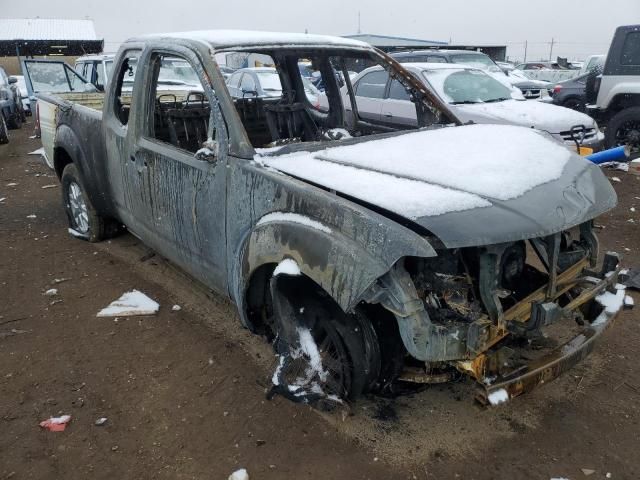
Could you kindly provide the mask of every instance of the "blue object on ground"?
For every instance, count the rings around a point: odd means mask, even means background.
[[[628,146],[622,146],[618,147],[591,154],[585,157],[592,162],[596,164],[600,164],[610,162],[616,162],[625,161],[629,158],[630,150]]]

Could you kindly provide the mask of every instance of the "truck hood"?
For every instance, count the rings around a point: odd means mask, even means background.
[[[449,248],[489,244],[543,236],[572,227],[594,217],[615,206],[616,200],[615,192],[599,168],[578,156],[544,133],[521,127],[492,125],[470,125],[419,131],[381,138],[358,139],[340,146],[266,156],[256,155],[256,161],[284,173],[337,192],[360,203],[403,217],[431,232]]]
[[[556,134],[569,131],[573,126],[583,125],[587,128],[595,128],[595,121],[586,114],[551,104],[535,101],[506,100],[501,102],[464,105],[451,105],[452,111],[465,123],[471,121],[478,123],[493,123],[515,125],[537,129]]]

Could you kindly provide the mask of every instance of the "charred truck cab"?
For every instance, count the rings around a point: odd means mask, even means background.
[[[618,283],[619,259],[613,252],[600,257],[592,220],[615,206],[616,194],[600,170],[542,132],[511,126],[463,125],[443,103],[392,58],[364,43],[332,37],[252,32],[208,31],[144,36],[125,42],[116,58],[106,94],[91,94],[92,107],[84,104],[82,95],[39,95],[56,110],[54,144],[46,145],[63,186],[63,198],[73,235],[95,242],[116,231],[118,222],[200,282],[236,303],[243,325],[271,341],[280,358],[272,379],[274,392],[303,402],[340,402],[365,392],[393,389],[397,381],[444,382],[463,372],[478,381],[480,401],[494,405],[549,381],[587,355],[624,301],[624,291]],[[390,88],[405,92],[415,104],[419,127],[386,126],[360,114],[358,107]],[[353,88],[350,76],[374,63],[385,68]],[[225,81],[218,64],[240,68]],[[304,71],[314,71],[314,78],[303,78]]]

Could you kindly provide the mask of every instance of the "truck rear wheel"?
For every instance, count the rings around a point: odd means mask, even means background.
[[[5,144],[9,143],[9,140],[7,127],[4,116],[0,111],[0,144]]]
[[[64,168],[61,180],[62,186],[63,202],[69,223],[69,231],[75,237],[84,239],[91,242],[97,242],[105,238],[105,232],[106,220],[98,214],[92,204],[81,181],[75,164],[71,163]]]
[[[633,153],[638,153],[640,150],[640,107],[631,107],[623,110],[616,114],[607,124],[606,139],[607,148],[613,148],[617,146],[628,145],[631,147]]]

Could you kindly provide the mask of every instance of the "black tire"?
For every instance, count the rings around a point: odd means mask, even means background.
[[[91,202],[81,181],[75,164],[71,163],[65,167],[61,178],[62,188],[63,202],[69,223],[69,228],[73,231],[72,235],[90,242],[99,242],[105,238],[108,224],[108,221],[97,213]]]
[[[584,101],[577,97],[570,97],[564,101],[562,105],[563,107],[582,112],[584,111]]]
[[[0,144],[5,144],[9,143],[9,139],[7,126],[4,117],[4,116],[0,111]]]
[[[605,137],[605,141],[607,148],[612,148],[623,145],[629,145],[634,153],[640,151],[640,107],[630,107],[619,112],[610,119],[607,125]]]
[[[22,123],[25,123],[27,119],[27,115],[21,100],[20,97],[17,101],[17,111],[20,117]]]
[[[23,121],[19,110],[16,110],[14,114],[9,115],[7,122],[7,125],[9,129],[21,129]]]
[[[286,358],[285,367],[279,370],[281,388],[275,390],[294,401],[303,401],[313,404],[324,399],[324,395],[314,397],[313,393],[303,395],[290,393],[289,385],[305,371],[309,362],[292,359],[290,353],[298,347],[296,339],[291,337],[302,328],[308,329],[320,353],[323,367],[328,374],[325,380],[318,383],[326,395],[334,395],[347,400],[354,400],[370,387],[378,379],[380,367],[380,354],[375,331],[370,322],[357,315],[346,315],[331,297],[317,287],[311,280],[299,276],[291,277],[281,274],[278,278],[278,300],[274,301],[275,324],[277,340],[275,346],[277,352]]]

